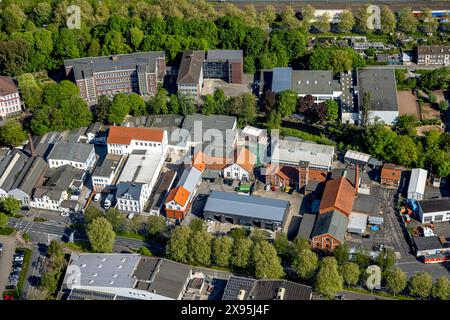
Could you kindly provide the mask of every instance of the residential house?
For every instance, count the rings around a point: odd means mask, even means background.
[[[397,188],[400,186],[401,174],[402,171],[399,169],[393,164],[384,164],[382,170],[381,169],[380,181],[381,185],[385,187],[392,187]]]
[[[47,157],[47,161],[50,168],[56,168],[67,165],[70,165],[76,168],[81,169],[86,171],[92,169],[96,161],[96,158],[94,146],[90,144],[79,143],[69,142],[57,142],[53,147]]]
[[[450,65],[450,46],[446,45],[421,45],[417,47],[417,63],[420,65]]]
[[[21,104],[21,100],[19,95],[19,91],[12,78],[8,76],[0,76],[0,119],[12,115],[17,114],[22,112]]]
[[[133,128],[121,126],[111,126],[108,134],[107,143],[108,153],[120,155],[128,155],[135,151],[141,151],[158,152],[162,154],[163,158],[166,157],[168,146],[167,132],[161,129],[139,128]]]
[[[185,169],[178,182],[177,186],[170,191],[166,199],[165,204],[166,217],[169,219],[178,219],[182,220],[185,216],[190,208],[191,203],[198,187],[201,181],[202,173],[205,169],[204,164],[193,163],[195,164],[191,167]]]
[[[62,202],[65,200],[78,200],[82,188],[85,175],[85,171],[82,169],[78,169],[70,165],[65,165],[47,170],[45,174],[44,173],[45,180],[44,184],[36,187],[33,192],[32,199],[30,203],[31,207],[40,209],[44,209],[54,211],[66,212],[65,207],[61,207]]]
[[[231,178],[233,179],[249,181],[253,175],[253,170],[256,164],[256,156],[252,153],[245,147],[240,147],[236,152],[234,163],[227,166],[223,170],[223,176],[227,178]]]
[[[399,107],[397,95],[396,81],[394,71],[393,69],[357,69],[357,84],[358,84],[356,93],[358,98],[358,103],[361,114],[361,118],[363,122],[372,123],[377,119],[389,125],[392,125],[396,123],[399,116]],[[367,107],[364,103],[364,99],[365,95]]]
[[[74,59],[64,61],[66,76],[77,84],[82,98],[91,103],[96,103],[99,96],[104,95],[111,97],[118,93],[137,93],[145,97],[156,95],[158,82],[161,82],[165,74],[165,54],[163,50],[158,52],[138,52],[136,53]]]

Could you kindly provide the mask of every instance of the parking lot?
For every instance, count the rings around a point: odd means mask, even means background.
[[[9,282],[8,278],[12,270],[12,263],[13,257],[17,244],[15,237],[9,236],[0,236],[0,243],[3,244],[2,251],[0,254],[0,300],[3,299],[2,294],[6,287],[8,286]]]

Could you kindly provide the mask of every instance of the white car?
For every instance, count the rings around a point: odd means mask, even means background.
[[[98,202],[99,201],[101,197],[101,193],[96,193],[93,199],[94,202]]]

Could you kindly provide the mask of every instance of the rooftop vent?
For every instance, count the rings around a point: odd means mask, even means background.
[[[241,289],[241,291],[240,289],[237,297],[237,300],[244,300],[245,295],[246,291]]]
[[[126,258],[122,258],[121,261],[122,263],[126,261]]]
[[[96,273],[93,273],[92,276],[95,277],[99,274]]]
[[[82,264],[81,267],[84,268],[86,267],[86,264]]]
[[[100,264],[96,267],[99,269],[103,268],[102,267],[102,264]]]
[[[112,275],[114,276],[113,277],[115,278],[119,275],[116,273]]]
[[[102,258],[101,260],[102,262],[106,261],[106,258]]]
[[[114,284],[114,281],[112,280],[107,283],[111,285]]]
[[[89,282],[90,284],[94,283],[94,280],[90,280]]]

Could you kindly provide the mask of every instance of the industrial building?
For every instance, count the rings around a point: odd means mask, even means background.
[[[425,193],[425,189],[428,171],[423,169],[417,168],[415,168],[411,170],[411,174],[407,191],[407,199],[422,200],[423,198]]]
[[[418,201],[418,213],[419,219],[422,223],[441,222],[450,220],[450,199],[436,199],[424,200]]]
[[[450,65],[450,46],[440,45],[421,45],[417,47],[417,63],[420,65]]]
[[[96,161],[96,158],[94,146],[90,144],[71,142],[59,142],[54,145],[49,154],[47,158],[48,163],[50,168],[55,168],[66,165],[70,165],[78,169],[86,170],[90,170],[94,165]]]
[[[118,93],[137,93],[145,97],[156,95],[158,82],[162,80],[166,71],[164,50],[156,52],[139,52],[135,53],[96,57],[89,57],[64,61],[65,70],[67,78],[75,82],[80,90],[80,94],[83,99],[89,102],[96,103],[99,96],[104,95],[111,97]]]
[[[213,191],[208,197],[204,209],[204,216],[205,220],[214,220],[247,226],[251,226],[273,230],[278,230],[283,229],[290,212],[290,204],[288,201],[244,195],[234,193]]]
[[[19,91],[12,78],[8,76],[0,76],[0,118],[2,118],[16,114],[21,113],[22,111],[22,103],[19,95]]]

